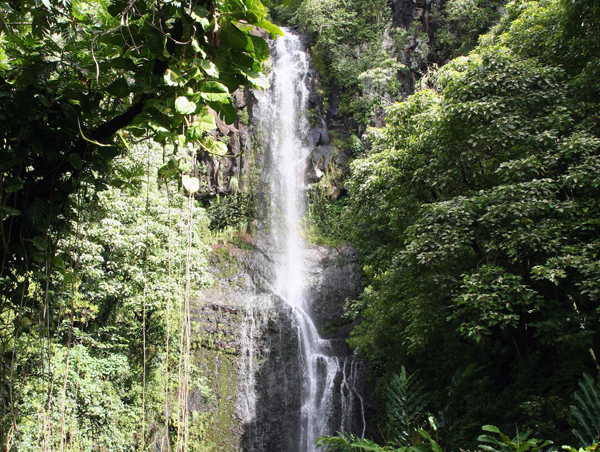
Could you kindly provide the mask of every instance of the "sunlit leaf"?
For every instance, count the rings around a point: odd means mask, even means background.
[[[185,78],[184,78],[179,70],[175,68],[171,69],[171,68],[165,72],[164,79],[166,84],[170,86],[183,86],[186,82]]]
[[[211,81],[203,84],[200,89],[201,97],[207,101],[214,102],[223,102],[228,101],[229,97],[229,91],[226,86],[221,83],[213,81]]]
[[[256,25],[261,28],[262,28],[270,34],[273,39],[276,39],[277,36],[284,36],[284,34],[282,30],[277,26],[270,22],[266,20],[261,20],[254,25]]]
[[[187,175],[183,175],[182,178],[182,185],[189,194],[193,194],[199,190],[200,184],[199,179],[195,177],[191,177]]]
[[[256,87],[265,89],[269,87],[269,83],[268,80],[264,74],[255,71],[247,70],[243,68],[239,68],[240,72],[242,72],[252,84]]]
[[[196,103],[189,101],[187,97],[183,96],[179,96],[175,101],[175,108],[178,113],[186,115],[193,114],[196,109]]]
[[[234,25],[230,22],[225,20],[220,23],[221,29],[221,40],[232,48],[238,50],[245,50],[248,44],[249,40],[245,33],[240,30]]]
[[[216,78],[219,76],[219,72],[215,64],[212,62],[208,60],[196,60],[196,64],[201,67],[202,70],[208,75]]]

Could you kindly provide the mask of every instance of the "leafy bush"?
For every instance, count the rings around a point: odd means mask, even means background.
[[[461,422],[472,442],[474,427],[491,422],[506,432],[515,423],[528,423],[521,406],[540,399],[556,401],[555,418],[544,421],[558,442],[573,442],[564,412],[579,375],[596,365],[588,352],[599,348],[597,302],[600,296],[598,207],[600,159],[599,98],[594,81],[582,86],[579,82],[600,60],[589,52],[598,23],[597,4],[549,0],[538,2],[512,1],[507,6],[507,16],[468,56],[455,59],[435,73],[435,87],[427,87],[388,109],[387,126],[370,132],[371,150],[352,163],[348,207],[353,242],[358,248],[364,270],[365,292],[350,310],[362,323],[353,331],[351,342],[386,376],[403,364],[419,370],[432,394],[432,406],[442,408],[445,388],[456,368],[477,364],[479,371],[464,395]],[[574,28],[583,13],[590,21],[582,25],[588,34]]]
[[[218,195],[206,204],[206,211],[209,222],[209,228],[213,231],[219,231],[231,227],[238,228],[243,225],[249,225],[255,217],[255,208],[253,196],[245,193],[234,193],[226,195]]]

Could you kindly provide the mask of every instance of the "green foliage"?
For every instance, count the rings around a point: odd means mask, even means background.
[[[346,147],[353,157],[357,157],[361,155],[364,149],[364,146],[359,137],[353,134],[352,133],[345,144]]]
[[[579,406],[571,406],[571,411],[576,417],[582,429],[575,429],[573,432],[580,442],[583,447],[591,446],[598,443],[600,436],[600,398],[598,386],[593,380],[589,374],[583,373],[583,379],[578,383],[581,390],[575,393],[575,398]]]
[[[380,452],[387,451],[398,451],[402,449],[395,449],[391,447],[381,446],[370,440],[362,438],[358,438],[356,435],[347,433],[339,433],[335,436],[323,436],[317,440],[317,447],[327,447],[327,450],[333,452],[358,452],[367,450]]]
[[[373,110],[376,105],[371,97],[380,96],[385,90],[386,82],[395,79],[397,70],[403,67],[397,60],[381,47],[384,34],[388,26],[386,3],[380,0],[361,1],[357,0],[344,1],[338,0],[302,0],[286,6],[275,4],[273,15],[292,25],[296,25],[305,33],[311,37],[312,55],[321,74],[325,97],[333,84],[340,88],[341,93],[340,112],[351,115],[363,109],[362,115],[354,115],[357,121],[367,124],[373,115]],[[365,89],[369,93],[363,98],[368,104],[352,105],[353,101],[360,99]]]
[[[481,443],[479,447],[484,450],[492,452],[525,452],[527,451],[536,452],[553,443],[552,442],[533,438],[530,439],[531,432],[527,432],[519,434],[514,438],[512,440],[500,431],[497,427],[490,425],[483,425],[482,430],[498,434],[500,438],[500,440],[493,436],[485,434],[479,436],[478,439]]]
[[[63,346],[57,346],[52,350],[29,350],[27,358],[34,360],[37,353],[51,353],[52,359],[47,372],[34,378],[18,382],[16,389],[20,394],[26,394],[26,398],[19,400],[18,412],[29,415],[22,417],[16,436],[15,447],[21,451],[40,451],[40,436],[47,435],[40,421],[44,420],[44,414],[47,409],[52,415],[46,421],[59,427],[63,401],[63,378],[66,371],[68,375],[65,386],[64,409],[67,414],[65,430],[70,438],[70,448],[76,447],[82,450],[91,450],[95,447],[104,447],[113,450],[127,450],[132,441],[131,432],[137,430],[141,417],[138,388],[132,385],[132,370],[125,355],[114,353],[97,354],[81,343],[68,350]],[[60,444],[60,429],[55,429],[45,440],[47,444]],[[67,358],[71,364],[67,370]],[[26,365],[23,359],[19,364]],[[50,388],[49,394],[45,388]]]
[[[463,322],[460,331],[469,336],[473,337],[479,342],[482,334],[491,334],[491,330],[495,327],[506,328],[517,328],[522,316],[513,308],[517,306],[530,305],[529,313],[539,310],[543,302],[542,296],[524,284],[521,277],[505,270],[501,267],[490,264],[479,267],[476,272],[465,276],[459,294],[454,300],[457,306],[461,307],[463,311],[471,311],[470,316],[478,320],[467,323]]]
[[[418,381],[415,374],[408,375],[403,365],[399,374],[394,374],[389,381],[387,400],[387,411],[389,419],[390,435],[391,439],[397,444],[401,446],[408,446],[412,444],[414,435],[418,432],[419,428],[424,416],[424,408],[428,403],[428,399],[423,389],[422,383]]]
[[[321,438],[317,441],[318,447],[325,446],[329,446],[331,451],[338,452],[356,452],[365,450],[369,450],[379,452],[387,451],[398,452],[443,452],[443,450],[435,440],[433,440],[427,431],[421,429],[419,433],[423,439],[427,440],[429,444],[421,443],[417,445],[395,448],[387,446],[381,446],[367,439],[360,439],[351,434],[340,433],[336,436],[326,436]],[[493,425],[485,425],[481,428],[485,431],[498,434],[500,441],[494,436],[486,434],[481,435],[477,438],[480,442],[479,449],[492,452],[527,452],[525,451],[538,452],[553,442],[533,438],[529,438],[532,433],[528,432],[516,436],[512,440]],[[575,450],[567,446],[563,448],[573,451]]]
[[[446,61],[459,56],[468,54],[477,44],[479,36],[488,31],[492,26],[498,22],[501,16],[501,8],[507,2],[504,0],[449,0],[445,4],[443,9],[434,10],[434,14],[440,18],[441,22],[439,30],[435,34],[435,51],[439,60]]]
[[[109,177],[112,159],[126,152],[128,141],[152,135],[157,142],[222,150],[206,133],[216,125],[209,108],[230,124],[237,117],[228,95],[240,86],[265,86],[266,78],[260,73],[262,64],[268,57],[268,45],[263,39],[250,33],[252,26],[263,28],[274,37],[282,32],[265,19],[267,10],[259,1],[228,1],[216,3],[138,2],[133,6],[121,1],[87,3],[77,0],[72,2],[58,1],[3,3],[0,27],[2,62],[0,69],[0,164],[2,249],[1,270],[8,280],[1,286],[2,308],[20,311],[20,305],[8,301],[18,299],[21,288],[17,279],[33,268],[41,274],[49,274],[57,236],[68,227],[68,213],[63,208],[70,196],[83,186],[101,190],[111,182],[122,186],[139,180],[139,169]]]
[[[304,218],[304,230],[308,240],[314,243],[332,246],[336,246],[343,242],[348,241],[349,235],[349,229],[347,224],[343,220],[344,213],[346,209],[346,198],[342,197],[336,200],[331,200],[327,195],[331,192],[332,188],[327,188],[322,185],[314,185],[308,195],[308,208]]]
[[[358,452],[362,451],[387,452],[444,452],[439,445],[425,430],[421,429],[418,432],[421,439],[425,439],[430,444],[420,443],[414,445],[402,446],[398,447],[393,443],[383,446],[378,444],[371,440],[364,438],[358,438],[356,435],[347,433],[339,433],[335,436],[324,436],[317,439],[317,447],[327,446],[329,451],[336,452]]]
[[[426,88],[389,109],[385,128],[370,131],[371,150],[353,162],[347,220],[364,269],[365,291],[348,311],[363,322],[354,330],[351,341],[383,375],[392,373],[401,363],[419,370],[432,394],[432,409],[439,410],[444,406],[445,390],[456,370],[478,362],[478,370],[455,412],[468,439],[481,423],[494,423],[506,432],[516,422],[528,422],[518,408],[540,399],[561,404],[552,410],[558,416],[545,424],[557,441],[572,441],[566,428],[568,400],[579,375],[593,366],[588,350],[598,348],[598,249],[600,242],[597,175],[600,168],[600,136],[596,87],[578,84],[599,61],[586,49],[593,45],[598,18],[595,4],[584,2],[575,14],[573,3],[551,0],[537,2],[514,1],[507,4],[507,15],[469,56],[457,58],[433,75],[434,88]],[[586,16],[585,37],[573,24]]]
[[[209,221],[209,228],[213,231],[219,231],[231,227],[238,228],[249,225],[255,216],[255,209],[253,196],[243,193],[234,193],[226,196],[218,195],[206,205],[206,210]]]
[[[191,294],[207,280],[201,240],[186,253],[186,208],[190,200],[172,186],[175,179],[193,193],[198,181],[192,168],[183,167],[178,154],[167,162],[132,151],[129,144],[148,136],[165,145],[222,154],[226,146],[211,137],[216,115],[229,124],[237,118],[229,95],[240,86],[266,87],[261,65],[270,55],[266,40],[253,34],[257,26],[275,37],[283,33],[266,19],[266,9],[260,1],[189,2],[101,1],[29,1],[0,3],[0,228],[2,239],[0,258],[0,351],[3,357],[0,378],[2,396],[0,446],[9,449],[11,440],[19,441],[39,412],[24,403],[30,388],[52,395],[53,379],[35,377],[45,372],[44,365],[60,365],[60,357],[38,356],[15,366],[24,347],[30,357],[36,349],[84,345],[91,361],[105,359],[104,353],[126,355],[133,377],[131,387],[139,391],[141,380],[153,381],[145,372],[158,362],[166,334],[164,320],[167,300],[180,299],[184,286],[171,277],[182,262],[188,262],[188,275],[196,281]],[[45,432],[64,433],[65,424],[56,425],[56,404],[39,402],[50,421],[43,423]],[[201,209],[196,209],[190,240],[205,229]],[[106,390],[139,413],[139,398]],[[126,436],[132,448],[134,427],[111,426]],[[178,245],[169,243],[172,227],[178,228]],[[60,446],[49,438],[48,448],[62,449],[66,438],[63,434]],[[164,192],[158,189],[154,177],[158,170]],[[88,429],[87,421],[74,421],[80,428]],[[133,153],[137,161],[119,158]],[[175,316],[172,327],[178,327],[181,319]],[[63,394],[60,412],[68,402]],[[121,440],[117,438],[112,446],[120,448]],[[13,385],[21,377],[24,386]],[[145,441],[137,431],[139,445]],[[137,423],[143,433],[145,422]],[[148,348],[140,352],[143,341]]]
[[[311,38],[311,52],[321,75],[326,98],[332,86],[336,97],[339,89],[339,111],[363,125],[369,124],[377,108],[382,107],[412,91],[412,86],[402,86],[400,76],[410,70],[410,78],[419,78],[428,72],[430,66],[443,64],[453,57],[466,54],[476,46],[478,37],[498,21],[504,0],[480,0],[420,1],[398,7],[404,10],[414,7],[414,12],[425,11],[409,25],[402,24],[390,29],[390,15],[386,3],[378,0],[361,1],[317,0],[299,0],[294,2],[276,2],[272,7],[273,16],[284,23],[297,26]]]
[[[387,387],[387,400],[386,409],[388,420],[387,426],[386,445],[382,446],[366,438],[358,438],[355,434],[345,433],[339,433],[334,436],[323,436],[317,440],[318,447],[328,446],[330,450],[340,452],[353,452],[368,450],[381,452],[385,451],[406,452],[442,452],[440,445],[433,439],[429,433],[422,428],[427,413],[424,410],[429,400],[429,396],[425,391],[421,382],[416,378],[415,374],[409,375],[403,365],[400,372],[392,376]],[[432,423],[432,416],[429,414],[429,422]],[[422,443],[423,438],[428,443]]]
[[[207,250],[201,239],[207,229],[207,219],[204,210],[197,206],[192,213],[192,246],[187,246],[189,199],[171,180],[158,183],[156,176],[164,151],[155,146],[132,146],[129,157],[115,159],[112,163],[112,175],[120,181],[119,186],[96,192],[91,186],[72,200],[69,219],[72,232],[58,238],[54,260],[56,268],[47,280],[28,274],[29,291],[20,315],[20,329],[5,347],[2,372],[2,392],[10,394],[12,403],[3,406],[2,431],[12,431],[12,438],[1,438],[9,444],[13,441],[18,450],[40,450],[40,440],[58,449],[62,439],[69,438],[65,446],[73,450],[93,450],[95,443],[113,450],[127,450],[154,440],[150,435],[150,425],[165,426],[165,379],[168,375],[169,394],[177,394],[179,357],[184,352],[179,345],[182,322],[181,304],[184,298],[184,262],[189,261],[188,272],[194,283],[190,289],[190,296],[197,296],[210,281],[205,257]],[[190,387],[209,397],[203,377],[191,367]],[[57,306],[59,311],[37,327],[45,306]],[[170,421],[174,432],[182,427],[174,414]],[[5,311],[1,318],[5,326],[11,322],[10,312]],[[177,413],[177,401],[169,400],[173,412]],[[191,157],[176,153],[174,161]],[[124,175],[136,176],[128,185]],[[164,344],[170,342],[168,354]]]
[[[249,108],[245,107],[240,111],[238,113],[238,118],[241,123],[245,124],[249,124],[249,116],[248,109]]]

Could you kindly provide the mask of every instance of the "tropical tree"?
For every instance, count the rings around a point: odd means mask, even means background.
[[[218,153],[223,148],[215,145],[206,133],[215,126],[213,110],[229,124],[237,117],[228,94],[243,85],[264,86],[265,80],[260,71],[261,63],[269,57],[268,44],[253,31],[260,26],[275,36],[282,32],[265,19],[266,8],[256,0],[220,2],[89,2],[24,2],[20,4],[4,3],[1,23],[2,62],[0,67],[2,172],[2,270],[25,266],[51,246],[48,230],[60,223],[61,205],[83,183],[106,184],[107,164],[124,150],[122,131],[128,127],[128,137],[154,136],[160,142],[192,143],[199,148]]]
[[[141,400],[137,390],[144,392],[147,366],[160,355],[158,347],[166,334],[158,316],[163,314],[165,299],[144,296],[151,284],[165,284],[164,254],[159,257],[164,237],[153,236],[164,228],[166,219],[147,225],[146,240],[140,240],[140,221],[126,216],[139,208],[150,216],[150,190],[129,211],[117,200],[130,190],[155,183],[156,169],[144,153],[141,161],[120,163],[114,159],[128,154],[131,143],[150,138],[162,144],[178,163],[178,149],[186,149],[188,161],[160,174],[162,181],[183,180],[192,194],[197,152],[223,153],[226,148],[211,132],[217,117],[230,124],[237,118],[229,95],[242,86],[264,87],[266,82],[260,68],[270,53],[265,37],[281,35],[280,29],[266,20],[266,9],[259,0],[133,2],[123,1],[35,1],[0,2],[0,203],[2,250],[0,254],[0,320],[2,415],[0,443],[4,449],[14,443],[17,424],[35,411],[35,380],[44,381],[46,401],[37,408],[54,415],[58,412],[59,427],[44,430],[60,436],[59,443],[44,443],[43,448],[66,447],[65,414],[98,374],[107,377],[106,391],[140,414],[143,434],[145,410],[136,405]],[[110,409],[96,411],[82,415],[97,428],[114,414]],[[191,250],[185,260],[191,275],[201,263]],[[115,222],[128,225],[137,235],[117,234]],[[125,190],[112,198],[99,194],[112,185]],[[109,231],[87,223],[87,219],[115,226]],[[82,374],[71,380],[74,362],[82,363]],[[140,354],[136,346],[143,342],[151,352]],[[98,387],[91,387],[88,400],[96,400]],[[60,394],[58,406],[52,403],[54,387]],[[116,269],[110,263],[113,257],[126,265]],[[109,199],[119,217],[110,218]],[[110,368],[117,363],[125,363],[117,372]],[[132,433],[129,422],[120,431]],[[121,309],[125,300],[132,309]],[[95,217],[108,210],[106,218]],[[183,204],[193,203],[193,195]]]
[[[597,303],[600,289],[598,251],[600,240],[597,175],[600,156],[597,84],[590,78],[598,66],[598,57],[591,54],[600,19],[595,2],[510,1],[503,21],[469,56],[459,58],[429,76],[430,87],[389,108],[386,128],[371,131],[372,150],[352,165],[350,216],[355,242],[361,250],[367,285],[363,296],[350,310],[364,319],[354,332],[352,341],[383,373],[396,372],[401,364],[432,376],[428,387],[441,391],[457,368],[477,363],[478,371],[462,413],[463,426],[477,429],[482,422],[501,424],[509,416],[520,416],[516,407],[544,406],[539,410],[553,410],[555,425],[566,424],[569,403],[564,394],[572,393],[579,375],[594,366],[598,324]],[[570,435],[564,427],[551,435]]]

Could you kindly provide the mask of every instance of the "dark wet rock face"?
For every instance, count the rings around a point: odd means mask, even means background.
[[[215,279],[213,286],[205,292],[203,299],[193,300],[191,310],[193,335],[194,363],[205,371],[215,396],[212,400],[205,400],[198,391],[191,388],[188,402],[190,411],[212,415],[215,420],[208,432],[217,446],[216,450],[227,452],[234,450],[249,452],[298,452],[299,432],[303,378],[302,353],[296,321],[291,307],[271,291],[272,269],[270,253],[274,250],[267,235],[260,235],[245,250],[227,244],[215,247],[210,258],[212,273]],[[334,248],[311,246],[307,254],[307,263],[310,268],[307,292],[311,313],[322,336],[331,340],[335,356],[339,357],[343,370],[336,379],[336,391],[340,394],[350,391],[362,394],[367,367],[352,352],[345,343],[350,327],[342,315],[344,302],[357,295],[360,288],[360,275],[356,252],[349,246]],[[360,434],[363,428],[363,408],[360,397],[338,397],[334,399],[329,423],[332,433],[344,423]],[[346,400],[351,400],[351,406],[345,406]]]
[[[343,317],[344,305],[351,300],[355,300],[361,291],[360,272],[356,251],[350,245],[341,245],[337,248],[313,246],[309,249],[309,256],[310,280],[308,294],[310,309],[310,314],[323,338],[332,339],[344,339],[348,337],[351,327],[350,323]]]
[[[267,320],[256,332],[255,338],[257,347],[254,402],[255,406],[254,417],[246,420],[243,426],[244,432],[242,443],[244,452],[295,451],[299,442],[302,381],[300,361],[298,355],[299,348],[298,337],[289,307],[281,302],[270,309]]]

